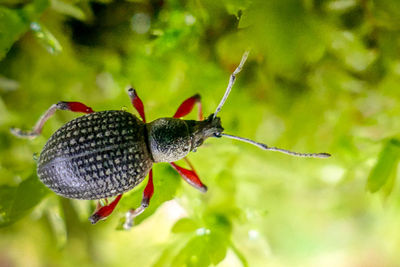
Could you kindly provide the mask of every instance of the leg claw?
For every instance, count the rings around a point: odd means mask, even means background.
[[[134,210],[128,210],[130,211],[126,212],[125,218],[125,223],[123,224],[123,228],[126,230],[128,230],[132,228],[134,224]]]
[[[15,136],[21,138],[28,138],[32,139],[38,136],[38,133],[37,133],[33,131],[24,131],[18,128],[10,128],[10,132]]]

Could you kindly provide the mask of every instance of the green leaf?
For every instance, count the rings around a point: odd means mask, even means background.
[[[62,48],[59,42],[58,41],[50,31],[38,22],[32,22],[30,26],[35,36],[39,41],[42,46],[51,54],[57,54],[61,52]]]
[[[241,11],[242,11],[247,8],[250,4],[250,1],[246,0],[224,0],[224,3],[229,14],[234,15],[239,19],[240,17],[239,15]]]
[[[233,243],[234,242],[231,242],[230,247],[236,255],[241,262],[243,266],[243,267],[247,267],[249,266],[245,256],[243,254]]]
[[[179,220],[178,220],[172,228],[172,230],[170,230],[174,233],[191,232],[192,232],[196,230],[199,226],[195,220],[188,218],[183,218]]]
[[[176,255],[172,262],[174,266],[207,266],[211,264],[216,265],[224,259],[226,255],[228,247],[230,243],[231,225],[227,217],[220,214],[211,214],[211,213],[206,216],[205,226],[197,229],[196,234]],[[188,223],[183,221],[182,224],[183,225]]]
[[[14,223],[30,212],[31,209],[36,206],[49,191],[39,180],[35,174],[27,179],[20,183],[18,187],[2,186],[0,188],[0,227],[7,226]]]
[[[172,266],[171,262],[172,263],[174,258],[185,244],[185,243],[188,239],[187,235],[180,235],[179,237],[169,239],[168,246],[167,245],[159,257],[154,263],[151,267],[157,267]]]
[[[82,10],[82,9],[74,5],[73,4],[58,0],[52,0],[51,3],[52,9],[53,9],[59,12],[59,13],[67,15],[79,20],[84,21],[86,18],[85,14]]]
[[[385,198],[389,196],[393,190],[396,180],[397,175],[398,163],[396,163],[387,181],[383,187],[382,186],[382,191]]]
[[[55,196],[48,199],[46,207],[48,207],[46,211],[47,217],[53,238],[54,238],[56,246],[59,248],[63,248],[67,241],[67,229],[65,217],[63,211],[61,202],[61,198],[57,197]]]
[[[369,176],[367,183],[367,190],[372,193],[376,192],[382,188],[390,179],[391,175],[393,175],[396,171],[400,156],[400,141],[396,139],[391,139],[386,143],[379,156],[378,161],[372,170]],[[390,192],[391,189],[386,189],[387,192]],[[391,182],[392,186],[394,185],[394,182]]]
[[[206,233],[201,235],[197,235],[190,240],[186,245],[175,257],[172,262],[174,266],[209,266],[211,263],[215,265],[224,259],[226,255],[228,244],[229,244],[226,239],[226,236],[218,232],[211,231],[210,233]]]
[[[19,12],[2,7],[0,7],[0,60],[3,58],[10,48],[13,43],[25,32],[28,30],[29,25],[22,18],[19,13]]]
[[[196,236],[189,241],[186,245],[175,257],[173,261],[176,266],[186,266],[190,267],[201,266],[206,266],[210,265],[211,261],[207,254],[207,250],[208,240],[211,238],[208,236],[203,236]]]
[[[49,5],[48,0],[37,0],[32,3],[27,5],[20,9],[11,9],[3,7],[0,7],[0,60],[3,58],[14,43],[16,41],[26,32],[28,32],[31,21],[38,19],[42,13]]]

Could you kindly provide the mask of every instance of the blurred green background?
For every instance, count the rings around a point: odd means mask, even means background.
[[[118,0],[0,0],[0,266],[359,266],[400,266],[400,189],[396,180],[400,149],[399,133],[400,129],[400,3],[396,0],[286,0],[282,1],[244,0]],[[226,132],[254,139],[267,144],[303,152],[329,152],[334,156],[328,159],[304,159],[260,150],[252,146],[227,139],[211,139],[189,157],[209,190],[205,195],[186,184],[167,163],[154,166],[155,194],[150,206],[136,221],[137,225],[129,231],[118,230],[128,208],[138,207],[145,182],[126,195],[110,218],[93,226],[87,219],[95,207],[95,202],[63,199],[48,190],[37,180],[35,159],[52,133],[63,124],[80,115],[60,111],[45,124],[43,135],[32,141],[14,138],[8,130],[13,126],[29,129],[50,105],[59,101],[81,101],[97,110],[126,109],[135,114],[126,91],[128,85],[134,86],[144,102],[148,120],[172,115],[183,100],[196,93],[201,93],[205,116],[214,111],[225,90],[229,77],[246,49],[252,49],[249,58],[220,114]],[[195,112],[187,117],[195,119]]]

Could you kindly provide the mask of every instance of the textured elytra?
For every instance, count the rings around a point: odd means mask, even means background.
[[[38,176],[43,183],[56,193],[65,197],[81,199],[100,199],[117,195],[130,190],[143,180],[152,166],[153,162],[147,144],[147,134],[145,124],[133,115],[123,111],[103,111],[86,115],[75,119],[69,122],[56,131],[49,139],[40,155],[38,163]]]

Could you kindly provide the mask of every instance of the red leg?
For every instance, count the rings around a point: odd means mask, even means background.
[[[89,221],[93,224],[97,223],[99,220],[103,220],[107,218],[113,211],[120,200],[122,196],[122,194],[120,194],[109,204],[105,206],[102,206],[98,205],[98,207],[94,213],[90,216]]]
[[[196,102],[198,105],[198,120],[203,120],[202,107],[201,102],[201,98],[199,94],[197,94],[185,100],[178,108],[176,112],[173,117],[176,118],[180,118],[184,116],[185,116],[191,112]]]
[[[188,159],[184,158],[186,162],[187,162],[191,169],[191,170],[181,167],[172,162],[170,163],[173,168],[181,175],[184,180],[194,187],[198,189],[202,192],[204,193],[207,191],[207,187],[202,183],[199,177],[191,164]]]
[[[11,131],[14,135],[18,137],[22,137],[33,138],[39,135],[41,132],[45,122],[57,111],[55,110],[67,110],[75,112],[89,113],[93,113],[94,111],[89,107],[79,102],[66,102],[62,101],[55,104],[54,104],[43,114],[34,127],[32,131],[23,131],[19,129],[15,128],[12,128]]]
[[[154,192],[153,177],[153,173],[152,168],[149,173],[149,179],[147,184],[143,193],[143,197],[142,201],[141,206],[145,206],[146,207],[149,205],[151,197],[152,197]]]
[[[137,94],[135,89],[131,88],[128,91],[129,96],[134,107],[137,111],[141,117],[144,123],[145,122],[146,122],[144,110],[144,106],[142,101]]]
[[[127,230],[131,228],[133,225],[133,219],[139,215],[149,206],[150,200],[153,195],[154,191],[153,179],[153,175],[152,168],[149,173],[149,179],[147,184],[144,190],[141,205],[139,208],[128,211],[126,215],[126,220],[123,227]]]
[[[57,108],[61,110],[67,110],[75,112],[80,112],[89,114],[94,112],[93,109],[80,102],[67,102],[61,101],[57,103]]]

